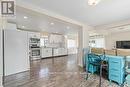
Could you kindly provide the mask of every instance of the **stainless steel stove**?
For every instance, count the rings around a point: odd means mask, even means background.
[[[40,43],[40,39],[38,38],[30,38],[30,45],[29,43],[30,49],[30,54],[31,60],[40,59],[41,55]]]

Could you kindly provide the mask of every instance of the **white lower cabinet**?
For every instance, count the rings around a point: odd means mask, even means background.
[[[43,58],[50,57],[54,56],[52,54],[52,48],[42,48],[41,51],[41,57]]]
[[[57,56],[67,55],[68,54],[67,49],[63,48],[56,48],[52,51],[54,51],[54,54],[52,55]]]
[[[63,48],[42,48],[41,51],[41,57],[44,58],[49,57],[58,56],[67,55],[68,53],[67,49]]]
[[[54,48],[53,51],[53,56],[59,56],[59,52],[58,48]]]
[[[63,48],[60,48],[59,51],[59,55],[67,55],[67,49]]]

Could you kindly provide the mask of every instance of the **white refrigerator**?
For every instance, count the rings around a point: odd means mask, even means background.
[[[10,30],[4,30],[4,59],[5,71],[4,69],[5,73],[5,77],[6,76],[14,74],[21,72],[22,72],[26,71],[30,69],[29,54],[29,48],[28,33],[26,31]]]

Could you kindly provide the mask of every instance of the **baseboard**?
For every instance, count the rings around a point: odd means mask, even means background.
[[[22,71],[12,74],[6,75],[4,76],[6,77],[19,74],[26,72],[29,72],[31,70],[29,69]]]
[[[78,65],[79,70],[82,71],[83,71],[83,67]]]

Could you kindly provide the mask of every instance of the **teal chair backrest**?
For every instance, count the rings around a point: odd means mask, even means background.
[[[90,63],[94,62],[98,62],[102,60],[101,56],[96,54],[91,53],[89,54],[88,55],[88,62]]]

